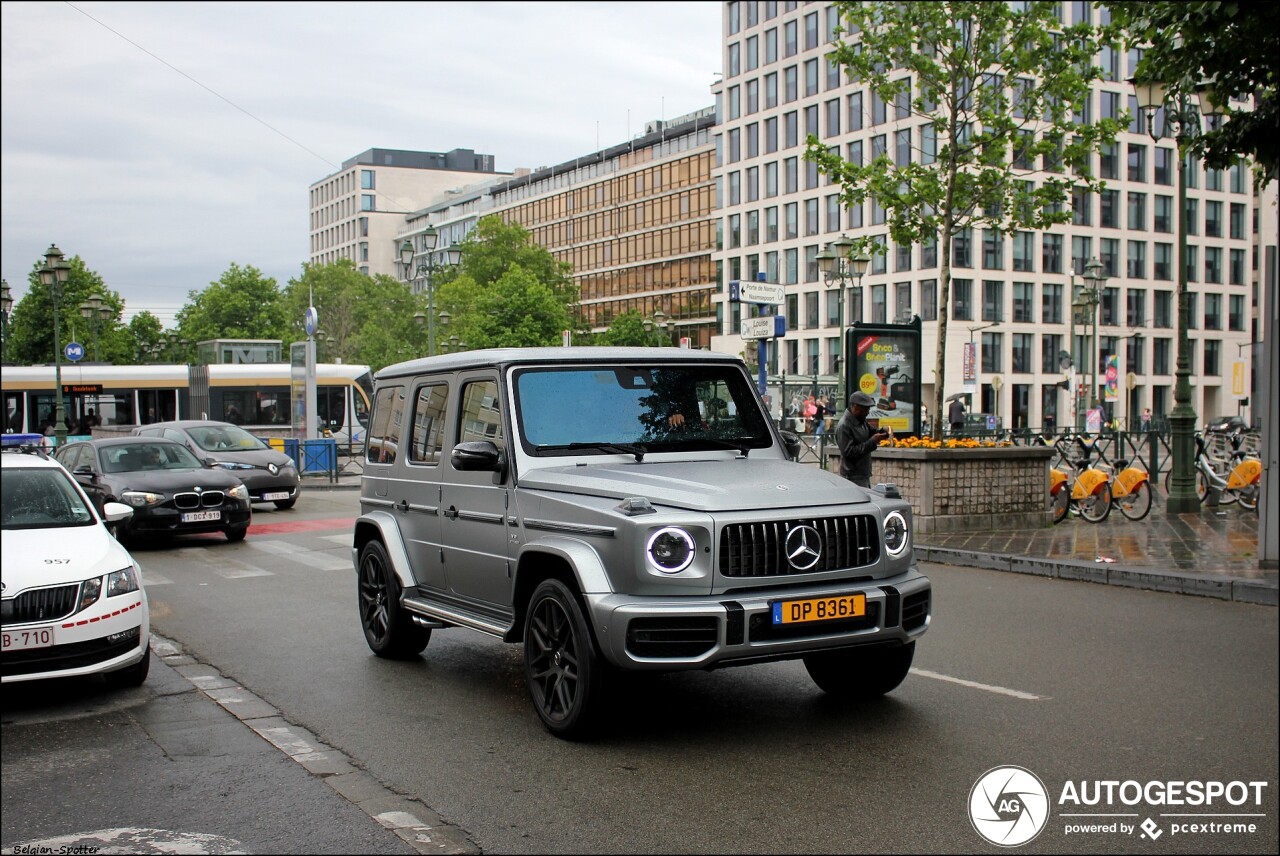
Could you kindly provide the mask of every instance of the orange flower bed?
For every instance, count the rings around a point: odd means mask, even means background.
[[[895,448],[945,449],[982,448],[989,448],[1013,446],[1012,442],[1007,440],[996,441],[992,440],[979,440],[975,438],[951,438],[940,441],[935,440],[929,437],[908,437],[904,438],[887,439],[880,442],[878,447]]]

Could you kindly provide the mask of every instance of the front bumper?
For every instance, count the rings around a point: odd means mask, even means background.
[[[751,594],[672,599],[644,598],[614,594],[588,595],[586,599],[604,656],[614,664],[629,670],[663,670],[702,669],[800,657],[807,653],[862,645],[904,644],[922,636],[931,619],[931,583],[914,568],[902,575],[869,583],[798,587]],[[773,625],[772,606],[775,601],[852,594],[866,595],[866,613],[860,617],[794,625]]]
[[[57,644],[48,647],[5,651],[0,657],[0,681],[8,683],[106,673],[130,666],[149,654],[149,614],[143,598],[121,596],[121,604],[103,601],[100,607],[52,621],[4,626],[7,633],[48,628],[56,635]]]
[[[225,503],[217,509],[201,509],[202,511],[215,510],[221,511],[217,521],[205,521],[183,522],[181,518],[183,512],[169,507],[155,507],[148,509],[135,509],[134,515],[129,519],[126,531],[130,537],[166,536],[215,532],[222,532],[228,529],[239,529],[247,527],[251,520],[251,506],[248,500],[232,505]]]

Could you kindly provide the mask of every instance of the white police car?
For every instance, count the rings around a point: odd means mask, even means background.
[[[102,673],[110,686],[139,686],[149,672],[149,608],[138,565],[105,525],[129,517],[133,509],[121,503],[106,503],[104,521],[85,494],[60,464],[44,452],[40,435],[9,434],[0,439],[0,518],[4,547],[0,555],[0,681],[6,683]]]

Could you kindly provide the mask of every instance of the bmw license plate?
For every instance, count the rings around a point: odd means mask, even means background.
[[[866,595],[859,594],[774,602],[772,606],[772,625],[782,625],[863,617],[866,613]]]
[[[220,520],[221,512],[217,510],[209,511],[189,512],[181,514],[181,522],[186,523],[214,521]]]
[[[290,495],[288,491],[282,491],[278,492],[265,492],[262,496],[264,501],[284,500],[288,499]]]
[[[56,644],[54,628],[37,628],[24,630],[6,631],[2,632],[2,650],[6,652],[12,651],[51,647]]]

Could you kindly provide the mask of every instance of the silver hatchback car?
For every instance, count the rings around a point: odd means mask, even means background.
[[[183,443],[199,458],[231,472],[246,486],[252,502],[272,502],[281,510],[295,506],[300,494],[300,477],[294,462],[289,456],[268,446],[239,426],[225,422],[205,420],[179,420],[152,424],[132,430],[135,435],[164,437]]]

